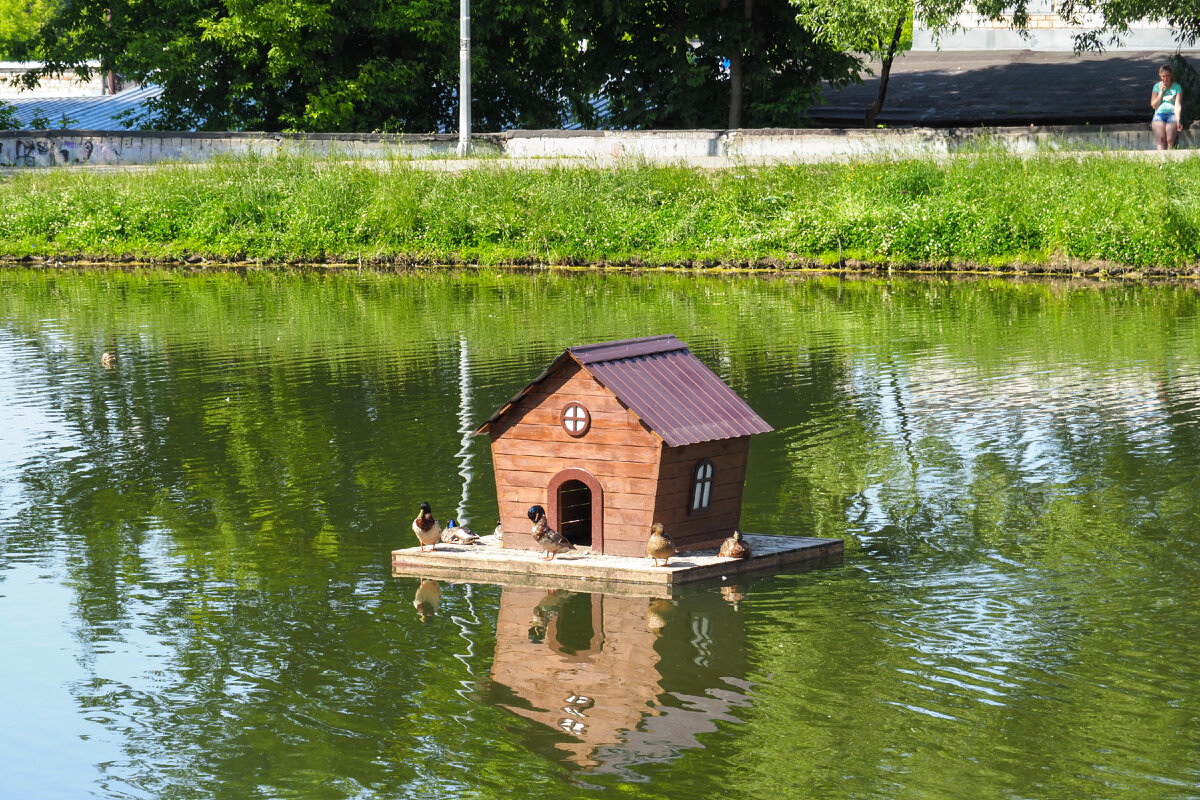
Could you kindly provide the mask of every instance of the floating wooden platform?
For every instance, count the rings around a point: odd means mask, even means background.
[[[716,549],[695,551],[672,557],[666,567],[655,567],[650,559],[568,552],[548,562],[541,559],[541,551],[501,547],[491,536],[483,537],[477,545],[438,544],[436,550],[421,553],[416,546],[392,551],[392,572],[394,576],[410,576],[467,583],[491,583],[577,589],[623,593],[637,585],[637,593],[666,594],[675,586],[706,580],[726,578],[808,562],[839,562],[843,554],[843,540],[754,534],[742,534],[755,555],[748,559],[731,559],[718,556]]]

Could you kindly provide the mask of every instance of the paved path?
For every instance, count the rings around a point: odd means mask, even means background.
[[[884,109],[877,121],[892,126],[958,127],[1069,124],[1149,123],[1151,86],[1157,81],[1157,68],[1169,58],[1170,52],[1137,51],[1078,56],[1071,53],[1023,51],[975,52],[909,52],[894,62]],[[868,79],[864,85],[826,91],[827,106],[812,109],[815,123],[834,127],[858,124],[877,94],[878,77]],[[1193,66],[1200,68],[1200,49],[1185,52]]]

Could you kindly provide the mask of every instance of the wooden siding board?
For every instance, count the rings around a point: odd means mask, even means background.
[[[700,517],[712,514],[715,510],[728,507],[733,509],[740,508],[743,494],[734,487],[728,485],[715,488],[711,496],[709,510],[691,513],[690,492],[656,496],[653,508],[657,514],[676,514],[685,516]]]
[[[735,478],[740,474],[735,470],[725,470],[723,480],[721,474],[714,470],[714,476],[710,494],[713,503],[723,498],[740,499],[744,487]],[[694,487],[690,475],[686,480],[682,478],[660,483],[659,490],[656,495],[660,503],[677,504],[677,498],[683,498],[690,503],[692,492]]]
[[[684,452],[671,448],[665,448],[660,460],[659,481],[664,482],[685,478],[690,479],[696,465],[703,460],[709,460],[714,466],[714,477],[718,470],[725,472],[743,470],[748,454],[748,440],[742,440],[742,446],[736,449],[731,447],[691,448]]]
[[[645,478],[653,474],[653,463],[644,461],[605,461],[596,459],[521,455],[493,454],[493,462],[510,471],[524,471],[548,474],[552,475],[571,467],[577,467],[598,476],[600,472],[616,477]]]
[[[526,424],[517,426],[505,437],[504,441],[557,442],[573,445],[578,448],[612,445],[617,446],[625,446],[633,444],[657,449],[658,441],[648,437],[645,442],[638,442],[634,431],[605,429],[602,425],[597,425],[594,419],[591,427],[583,437],[572,437],[559,423],[552,426]]]
[[[613,461],[652,464],[657,464],[657,448],[650,446],[604,444],[584,445],[577,441],[564,442],[523,440],[510,437],[493,442],[493,455],[527,456],[570,459],[581,461]]]
[[[588,395],[576,392],[570,393],[565,392],[556,394],[542,395],[538,394],[529,396],[523,400],[520,408],[517,413],[522,414],[537,407],[555,416],[555,424],[557,424],[557,414],[561,411],[561,407],[568,402],[574,401],[581,402],[588,408],[590,413],[610,414],[614,415],[621,414],[629,415],[628,410],[614,399],[611,394],[597,395]]]
[[[609,431],[638,432],[646,433],[647,429],[633,414],[623,407],[618,406],[617,410],[598,409],[593,405],[585,403],[591,416],[593,428],[599,428]],[[556,426],[561,430],[561,407],[555,408],[547,403],[524,410],[522,422],[526,425]]]
[[[616,495],[605,489],[604,494],[605,522],[632,519],[639,521],[646,515],[651,514],[655,508],[655,498],[650,495],[620,494]],[[509,497],[502,501],[510,504],[514,513],[519,511],[523,518],[531,505],[546,505],[545,501],[537,498],[550,499],[545,495],[546,488],[544,484],[540,489],[541,494],[531,493],[521,497]],[[526,497],[532,498],[526,503]],[[628,515],[638,515],[632,518]]]
[[[609,476],[604,476],[604,487],[606,492],[653,497],[657,496],[657,485],[652,479]],[[513,471],[503,470],[496,478],[505,485],[523,488],[545,488],[552,477],[563,470],[539,472],[520,470]]]

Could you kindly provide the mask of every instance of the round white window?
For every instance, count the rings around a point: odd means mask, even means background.
[[[561,413],[561,424],[568,434],[574,437],[580,437],[587,433],[590,426],[590,414],[585,406],[578,402],[569,402],[563,409]]]

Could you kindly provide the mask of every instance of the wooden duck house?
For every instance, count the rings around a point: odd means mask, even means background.
[[[525,549],[534,546],[527,511],[536,504],[546,508],[549,524],[576,544],[607,555],[643,556],[651,523],[661,522],[681,550],[711,548],[738,528],[750,436],[773,429],[672,334],[569,348],[540,375],[483,423],[475,433],[490,435],[504,547]]]

